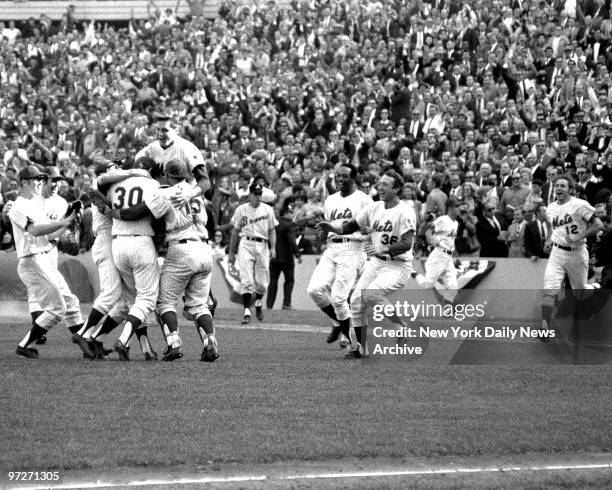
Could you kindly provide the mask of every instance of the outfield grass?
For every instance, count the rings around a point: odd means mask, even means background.
[[[137,354],[133,363],[113,361],[85,362],[63,328],[52,332],[39,360],[23,360],[14,355],[15,345],[28,326],[7,324],[0,345],[3,402],[0,414],[0,467],[7,470],[74,469],[105,469],[117,467],[166,467],[192,465],[210,470],[227,463],[248,464],[376,458],[395,460],[418,457],[498,455],[546,453],[606,452],[612,450],[612,389],[609,366],[557,366],[530,368],[450,366],[432,367],[399,362],[344,361],[336,347],[325,345],[325,333],[263,331],[256,329],[218,328],[221,358],[213,364],[199,363],[199,341],[193,328],[186,325],[181,328],[186,357],[173,363],[144,363]],[[319,322],[318,313],[276,312],[269,319],[290,324]],[[162,352],[161,337],[156,330],[152,335],[157,351]]]

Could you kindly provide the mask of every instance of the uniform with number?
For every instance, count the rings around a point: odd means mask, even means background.
[[[312,275],[308,287],[308,293],[320,309],[332,304],[338,320],[344,320],[350,317],[350,311],[347,299],[366,260],[366,256],[363,247],[364,235],[359,232],[341,236],[331,232],[328,237],[328,245]],[[335,224],[347,222],[356,217],[359,211],[372,203],[372,199],[364,193],[358,190],[345,197],[339,192],[328,197],[324,204],[324,219]]]
[[[191,199],[190,203],[185,203],[179,208],[172,207],[171,196],[178,194],[184,195],[193,191],[194,185],[183,181],[171,187],[162,189],[144,200],[151,213],[157,218],[165,217],[166,225],[166,238],[168,249],[161,271],[157,311],[160,316],[169,311],[175,312],[179,297],[184,292],[186,312],[195,319],[210,314],[207,304],[213,267],[211,249],[207,242],[202,240],[201,229],[205,227],[207,217],[203,199],[199,196]]]
[[[234,215],[231,220],[231,225],[240,232],[240,240],[237,257],[237,267],[240,274],[241,294],[250,293],[264,294],[268,287],[270,275],[269,270],[269,231],[278,225],[272,206],[260,202],[256,209],[249,203],[244,203],[236,208]]]
[[[146,156],[154,160],[156,164],[161,165],[163,170],[165,170],[166,164],[170,161],[176,159],[186,163],[191,173],[199,166],[205,165],[205,160],[200,150],[191,142],[177,135],[172,135],[169,144],[163,147],[159,141],[154,141],[139,151],[135,157],[135,161],[141,157]]]
[[[431,288],[435,286],[437,281],[440,281],[445,289],[450,290],[456,290],[458,286],[457,283],[457,271],[454,265],[452,256],[455,249],[455,241],[457,234],[458,226],[458,222],[452,219],[447,215],[442,215],[434,220],[433,225],[433,231],[435,247],[429,255],[425,264],[425,275],[417,275],[416,280],[420,287],[427,288]]]
[[[29,225],[49,224],[49,220],[44,206],[44,199],[40,196],[35,196],[31,199],[26,199],[20,196],[15,201],[8,214],[10,220],[13,226],[13,232],[18,258],[18,275],[27,288],[29,305],[43,312],[35,321],[41,327],[48,330],[64,319],[68,327],[83,323],[78,299],[71,291],[50,253],[53,248],[46,236],[35,237],[26,231]]]
[[[363,272],[358,281],[351,299],[351,311],[353,322],[353,327],[360,327],[367,326],[366,303],[379,301],[392,292],[405,286],[414,270],[412,266],[413,255],[411,249],[388,260],[372,256],[366,263]],[[359,228],[367,228],[370,232],[372,244],[376,251],[380,253],[382,247],[397,244],[405,233],[416,230],[416,217],[413,209],[405,201],[400,201],[396,206],[386,209],[384,202],[380,201],[368,206],[359,212],[355,218]]]
[[[112,257],[123,282],[125,286],[127,302],[130,306],[129,314],[144,322],[148,314],[153,311],[158,296],[159,284],[159,268],[157,260],[157,255],[153,241],[154,233],[149,216],[135,221],[125,221],[118,219],[113,219],[112,230]],[[152,194],[156,192],[159,187],[158,182],[149,177],[133,176],[112,185],[108,192],[108,197],[114,209],[127,209],[149,199]]]
[[[589,257],[586,245],[586,239],[571,243],[566,239],[570,236],[575,236],[585,232],[588,227],[588,223],[594,215],[595,208],[586,201],[572,196],[563,205],[555,201],[547,206],[547,218],[552,227],[552,248],[545,272],[544,283],[544,290],[559,290],[566,274],[573,289],[582,289],[587,284],[588,276],[588,267]]]

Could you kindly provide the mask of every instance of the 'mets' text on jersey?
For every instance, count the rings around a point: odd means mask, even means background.
[[[373,246],[378,252],[382,251],[383,246],[393,245],[399,242],[405,233],[416,230],[416,217],[413,208],[403,201],[391,208],[385,209],[384,202],[380,201],[372,204],[366,207],[357,214],[356,219],[358,225],[363,228],[368,228],[371,232]],[[412,260],[412,250],[408,251],[394,257],[394,258],[407,261]]]
[[[373,203],[371,198],[361,191],[358,190],[345,197],[339,192],[333,194],[326,199],[324,205],[324,217],[326,221],[335,222],[333,221],[347,222],[356,217],[359,211]],[[346,236],[360,240],[364,237],[358,232]],[[329,237],[337,235],[330,232]]]
[[[572,196],[568,201],[562,204],[555,201],[548,205],[547,210],[547,217],[553,228],[551,238],[554,243],[566,246],[573,246],[586,243],[586,239],[582,239],[579,243],[567,241],[569,236],[574,236],[584,233],[588,227],[588,223],[594,214],[595,208],[586,201]]]
[[[231,220],[232,226],[240,231],[240,237],[248,236],[268,240],[270,230],[279,224],[274,215],[273,208],[267,204],[261,203],[255,208],[248,203],[244,203],[236,208],[234,215]]]

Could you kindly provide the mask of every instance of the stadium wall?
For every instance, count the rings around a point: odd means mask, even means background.
[[[527,259],[494,259],[495,267],[466,299],[471,302],[492,301],[490,290],[499,291],[497,302],[500,315],[506,317],[539,314],[540,300],[539,295],[522,293],[525,291],[542,289],[546,263],[545,259],[534,263]],[[98,277],[89,252],[75,257],[60,255],[60,269],[68,279],[72,289],[84,303],[92,302],[99,287]],[[26,301],[26,291],[18,277],[16,267],[17,261],[15,252],[5,252],[0,254],[0,300]],[[303,256],[303,264],[296,264],[295,279],[295,286],[293,294],[293,308],[301,310],[316,310],[316,307],[309,297],[306,290],[308,282],[316,265],[318,256]],[[229,305],[229,291],[219,267],[214,269],[212,284],[214,292],[221,306]],[[414,301],[433,301],[433,295],[429,292],[417,289],[414,292]],[[277,297],[276,307],[280,308],[282,297]],[[278,292],[282,296],[282,286]]]

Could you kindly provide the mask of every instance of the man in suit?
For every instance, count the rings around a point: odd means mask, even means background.
[[[550,250],[546,245],[550,235],[550,226],[546,217],[546,204],[539,204],[535,212],[535,219],[526,225],[524,235],[524,243],[526,255],[534,262],[541,258],[548,258]]]
[[[272,309],[276,298],[278,287],[278,282],[281,271],[284,275],[283,298],[282,309],[287,310],[292,308],[291,300],[294,282],[295,257],[301,264],[301,256],[297,245],[295,232],[296,224],[292,221],[291,216],[293,212],[292,198],[288,198],[283,205],[279,219],[279,223],[276,228],[277,239],[276,244],[276,257],[270,261],[270,283],[268,289],[266,301],[266,305],[268,309]]]
[[[546,181],[542,188],[542,197],[544,201],[544,204],[548,205],[555,200],[554,188],[553,181],[558,172],[557,166],[549,165],[546,169]]]
[[[479,217],[476,226],[477,237],[481,245],[481,251],[480,255],[483,257],[508,257],[508,249],[505,240],[506,233],[502,227],[502,223],[496,214],[496,207],[492,201],[486,201],[483,207],[483,215]]]

